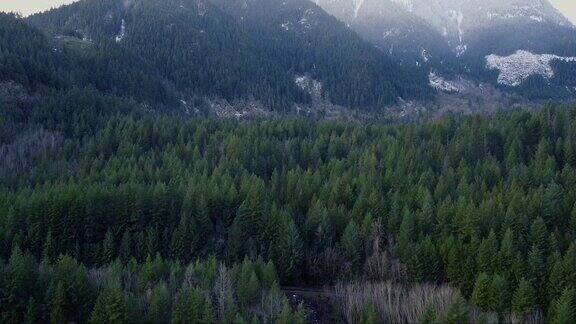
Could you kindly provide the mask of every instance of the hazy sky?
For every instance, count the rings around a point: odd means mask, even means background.
[[[576,1],[574,0],[551,0],[552,3],[562,12],[575,24],[576,24]]]
[[[0,11],[13,11],[20,12],[26,15],[32,13],[48,9],[52,7],[56,7],[62,4],[73,2],[75,0],[0,0]],[[551,0],[560,10],[576,24],[576,0]]]

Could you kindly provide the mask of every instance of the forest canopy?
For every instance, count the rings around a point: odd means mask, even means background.
[[[345,284],[358,280],[368,285],[359,291],[381,293],[385,283],[450,297],[446,307],[428,305],[417,314],[431,318],[517,318],[556,319],[573,318],[576,262],[576,109],[551,108],[532,113],[519,111],[487,117],[446,118],[421,124],[389,125],[287,120],[242,122],[205,119],[184,120],[166,116],[119,116],[110,118],[81,139],[65,132],[66,121],[45,124],[42,130],[22,134],[19,142],[0,146],[0,208],[0,315],[7,320],[89,321],[108,312],[101,309],[118,308],[120,317],[142,312],[162,321],[180,316],[207,316],[221,321],[252,320],[263,322],[285,316],[304,319],[306,311],[291,304],[278,292],[281,286],[338,286],[341,296],[359,296],[358,287]],[[358,306],[353,300],[340,298],[340,315],[351,322],[364,318],[390,319],[393,314],[375,301]],[[223,270],[228,277],[230,314],[218,309],[220,302],[214,288]],[[275,308],[264,315],[262,302],[275,297]],[[180,303],[194,303],[193,313],[181,314]],[[60,273],[77,273],[71,279]]]

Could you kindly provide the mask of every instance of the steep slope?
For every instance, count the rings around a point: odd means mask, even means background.
[[[22,20],[12,15],[0,13],[0,80],[18,83],[31,91],[52,90],[64,90],[76,87],[91,87],[108,94],[129,98],[139,101],[153,103],[171,103],[174,99],[174,95],[156,70],[138,57],[111,42],[104,40],[95,43],[89,39],[80,39],[72,35],[62,35],[52,38],[46,37],[44,33],[28,25]]]
[[[23,20],[8,14],[1,14],[0,21],[0,47],[2,51],[0,58],[0,80],[16,82],[31,91],[53,88],[62,90],[77,87],[91,87],[106,93],[148,102],[166,104],[173,102],[173,97],[164,82],[155,70],[137,57],[122,49],[110,42],[102,41],[97,43],[87,39],[82,40],[74,36],[63,35],[53,38],[48,38],[40,31],[27,25]]]
[[[405,6],[392,0],[314,0],[318,4],[332,14],[348,24],[364,38],[372,43],[399,62],[404,65],[420,67],[433,67],[451,71],[453,61],[455,57],[442,35],[425,20],[409,11]]]
[[[561,47],[555,50],[575,49],[570,43],[566,44],[566,35],[575,30],[574,26],[546,0],[314,0],[323,8],[341,20],[357,28],[365,28],[374,24],[374,20],[378,20],[382,24],[391,24],[404,25],[423,30],[431,27],[447,41],[451,49],[459,55],[466,53],[470,42],[477,43],[492,43],[481,40],[476,34],[489,32],[493,33],[498,32],[515,36],[516,40],[510,43],[508,42],[498,45],[516,50],[518,46],[544,44],[545,47]],[[536,42],[543,33],[553,38],[543,42]],[[522,30],[527,29],[527,25],[534,27],[527,32],[517,34]],[[391,31],[386,29],[381,29],[380,33],[386,35]],[[537,29],[543,29],[540,33],[532,34]],[[560,35],[554,35],[552,31],[560,31]],[[510,26],[518,26],[510,31]]]
[[[432,71],[431,76],[440,74],[449,77],[455,72],[475,81],[489,82],[506,90],[521,94],[530,99],[564,99],[572,97],[576,94],[574,78],[570,76],[575,64],[570,58],[576,56],[576,28],[546,0],[356,0],[317,0],[315,1],[340,19],[348,23],[365,38],[386,51],[398,50],[397,61],[404,62],[409,58],[419,66],[428,66]],[[497,55],[517,66],[517,74],[528,74],[519,83],[503,83],[500,69],[489,64],[488,59]],[[532,69],[534,57],[546,61],[544,69],[552,71],[544,74],[538,68]]]
[[[80,34],[82,38],[117,42],[123,49],[133,53],[152,65],[177,88],[183,99],[198,95],[214,95],[229,99],[252,95],[268,104],[282,106],[293,100],[305,100],[305,95],[273,63],[250,51],[248,36],[240,32],[233,21],[219,9],[205,1],[154,1],[150,0],[136,1],[108,0],[101,1],[92,0],[78,2],[46,13],[30,17],[28,22],[55,35],[71,31]]]
[[[58,87],[64,82],[58,75],[55,63],[55,57],[48,41],[44,35],[39,31],[28,26],[11,14],[0,13],[0,81],[9,82],[7,81],[15,82],[29,89],[35,89],[43,86],[48,87]]]
[[[257,43],[258,51],[267,53],[290,70],[319,82],[327,98],[334,103],[349,106],[381,106],[393,101],[399,97],[407,99],[428,98],[429,90],[426,86],[426,75],[413,67],[399,67],[386,55],[375,49],[343,24],[327,14],[324,10],[307,0],[282,1],[278,0],[255,0],[249,1],[231,0],[215,0],[222,8],[241,21],[240,25],[244,30],[255,31],[263,41]]]
[[[130,112],[140,112],[150,103],[154,103],[157,111],[169,107],[171,102],[170,92],[161,79],[154,78],[154,72],[127,63],[125,69],[116,64],[125,59],[129,61],[130,57],[123,54],[118,55],[113,48],[107,47],[95,48],[95,44],[72,37],[62,37],[58,39],[49,39],[40,31],[28,25],[20,18],[10,14],[0,13],[0,123],[3,127],[0,136],[0,144],[18,139],[19,134],[27,134],[38,140],[33,134],[48,129],[57,133],[56,137],[73,134],[79,138],[91,134],[95,127],[112,115]]]
[[[571,27],[570,22],[564,17],[546,0],[415,0],[391,0],[402,6],[410,12],[426,21],[430,24],[446,38],[452,48],[462,55],[467,49],[467,38],[477,31],[491,27],[507,24],[524,25],[534,23],[564,27]]]
[[[430,95],[425,74],[407,72],[349,30],[341,23],[310,2],[302,0],[272,1],[257,0],[253,1],[157,0],[107,0],[101,1],[88,0],[28,18],[30,23],[55,35],[73,32],[86,39],[106,39],[115,41],[122,47],[151,64],[185,96],[198,95],[228,99],[253,98],[275,109],[289,110],[295,102],[308,103],[311,96],[295,82],[296,77],[305,75],[322,83],[324,96],[335,104],[356,108],[379,109],[399,98],[420,99]]]

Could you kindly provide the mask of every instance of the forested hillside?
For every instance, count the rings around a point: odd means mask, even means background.
[[[178,90],[181,99],[186,100],[194,96],[220,97],[228,100],[245,99],[257,99],[269,109],[287,112],[293,109],[293,103],[309,104],[309,94],[298,86],[294,79],[300,76],[307,76],[321,82],[324,97],[334,104],[356,109],[381,110],[398,99],[429,99],[431,95],[426,74],[416,70],[407,70],[397,65],[383,53],[375,49],[341,23],[308,0],[270,1],[234,1],[172,0],[167,1],[151,0],[124,1],[120,0],[87,0],[30,17],[26,21],[53,36],[72,35],[94,44],[115,42],[118,47],[136,55],[145,62],[150,64]]]
[[[416,15],[407,8],[403,2],[391,0],[367,0],[361,1],[339,0],[313,0],[320,6],[339,19],[350,25],[353,30],[395,60],[403,65],[418,68],[426,74],[431,69],[448,73],[453,73],[458,64],[456,57],[442,33],[424,19]]]
[[[386,321],[411,320],[547,319],[556,324],[573,315],[576,268],[576,110],[557,108],[534,113],[516,112],[491,117],[447,118],[426,124],[389,126],[328,123],[294,120],[241,123],[226,121],[138,117],[113,117],[93,135],[81,139],[64,137],[34,155],[3,160],[0,171],[0,286],[2,320],[98,321],[107,316],[129,320],[189,322],[189,318],[236,322],[242,319],[263,322],[305,317],[306,311],[284,302],[277,285],[321,286],[338,284],[334,315],[353,322],[368,318]],[[46,131],[58,132],[58,125],[47,125]],[[406,300],[401,306],[384,300]]]
[[[463,78],[483,87],[491,83],[509,95],[518,95],[530,101],[557,100],[574,100],[576,96],[574,77],[566,78],[574,69],[574,59],[569,64],[561,59],[576,56],[576,30],[573,24],[547,0],[343,0],[313,0],[320,6],[346,23],[360,35],[398,62],[432,72],[431,85],[441,92],[453,93],[470,91],[471,85],[464,86],[458,79]],[[508,73],[527,76],[514,84],[502,82],[497,72],[487,64],[491,54],[507,57],[518,51],[529,52],[542,58],[520,57],[511,58]],[[452,82],[453,87],[440,87],[435,80],[438,75]],[[547,54],[557,56],[552,64],[545,58]]]
[[[97,44],[66,35],[51,39],[47,38],[41,31],[29,26],[21,19],[10,14],[0,13],[0,39],[2,50],[0,58],[3,62],[0,66],[0,81],[17,83],[30,91],[37,92],[43,95],[50,95],[58,91],[65,91],[75,88],[92,88],[104,94],[144,101],[161,105],[171,103],[175,99],[155,70],[137,57],[118,47],[112,42],[103,39]]]
[[[434,99],[429,84],[451,93],[477,86],[481,97],[495,90],[460,79],[460,85],[431,72],[431,64],[442,63],[448,76],[459,69],[442,58],[447,46],[440,44],[431,57],[417,43],[435,43],[440,34],[411,31],[415,44],[403,44],[406,61],[418,62],[418,68],[402,65],[308,0],[86,0],[26,18],[0,12],[0,323],[371,323],[576,323],[576,106],[550,106],[528,111],[510,108],[489,116],[442,115],[436,119],[404,124],[385,124],[380,120],[387,108],[400,117],[425,115],[418,103]],[[468,69],[482,78],[524,83],[514,90],[528,98],[540,96],[541,83],[550,80],[547,98],[564,98],[560,88],[576,82],[572,58],[511,51],[518,45],[509,33],[476,33],[478,46],[471,40],[460,59],[469,61]],[[275,118],[252,119],[233,109],[229,119],[216,119],[214,111],[222,102],[262,108]],[[368,5],[360,15],[376,19],[366,26],[370,32],[404,25],[401,19],[386,26]],[[313,115],[314,105],[340,111],[348,122],[322,120],[325,109]],[[492,54],[497,69],[486,70],[470,57]],[[566,44],[564,55],[571,55],[571,32],[558,33],[552,42]],[[526,75],[517,76],[519,58],[534,63]],[[533,44],[535,52],[547,51],[547,44]],[[415,21],[421,30],[430,24],[419,18]]]
[[[517,24],[513,22],[508,22],[476,30],[469,38],[468,52],[461,58],[470,69],[471,73],[475,74],[488,81],[493,82],[497,79],[497,73],[486,69],[486,56],[492,54],[507,56],[513,54],[519,49],[540,54],[554,53],[564,57],[576,57],[576,29],[571,26],[559,26],[534,22],[527,24]],[[573,72],[576,68],[576,64],[564,62],[557,60],[552,63],[553,77],[548,79],[540,75],[533,75],[517,87],[508,87],[508,89],[516,92],[529,99],[548,99],[557,100],[573,98],[576,85],[576,76]],[[519,66],[529,65],[529,63],[518,62]],[[547,41],[539,41],[543,39]]]

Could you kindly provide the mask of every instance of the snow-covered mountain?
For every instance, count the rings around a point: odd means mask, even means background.
[[[400,5],[413,14],[425,20],[429,23],[446,38],[452,48],[460,55],[467,50],[466,38],[475,31],[491,27],[495,25],[510,24],[522,24],[533,23],[557,25],[563,27],[571,26],[570,22],[550,4],[549,0],[392,0]]]
[[[407,106],[425,108],[447,106],[477,105],[479,100],[485,100],[490,107],[505,106],[507,102],[524,102],[516,99],[576,99],[576,28],[545,0],[129,0],[84,0],[19,20],[45,35],[57,62],[75,61],[73,67],[57,67],[69,74],[70,84],[87,84],[107,93],[152,104],[157,103],[189,112],[196,109],[209,110],[215,100],[251,105],[255,103],[275,111],[292,112],[354,108],[365,111],[382,111],[396,105],[403,115]]]
[[[445,39],[439,31],[427,21],[411,12],[411,3],[395,0],[314,0],[323,8],[333,15],[346,23],[363,37],[404,65],[420,67],[427,66],[439,66],[442,62],[449,61],[454,56]]]
[[[545,89],[541,97],[548,97],[551,87],[565,95],[575,96],[573,77],[556,77],[564,74],[576,64],[571,58],[576,56],[576,28],[547,0],[313,0],[330,13],[345,22],[362,36],[403,64],[415,65],[429,70],[437,77],[452,77],[456,74],[472,80],[488,82],[515,90],[522,87]],[[511,74],[514,81],[506,81]]]

